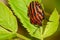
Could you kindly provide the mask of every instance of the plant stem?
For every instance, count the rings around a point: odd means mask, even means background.
[[[30,39],[20,34],[16,33],[17,37],[21,38],[25,40],[30,40]]]
[[[43,27],[40,27],[41,31],[41,40],[43,40]]]

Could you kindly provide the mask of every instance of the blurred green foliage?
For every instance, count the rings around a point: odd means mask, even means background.
[[[45,11],[49,13],[53,12],[51,11],[54,10],[54,8],[58,8],[57,9],[60,14],[60,0],[42,0],[42,2],[44,5]]]

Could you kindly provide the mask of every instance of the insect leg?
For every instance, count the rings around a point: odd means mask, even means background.
[[[49,20],[50,19],[45,18],[43,18],[49,22],[54,22]]]

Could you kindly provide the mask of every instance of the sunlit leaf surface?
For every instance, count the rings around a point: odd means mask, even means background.
[[[45,38],[49,36],[50,36],[56,32],[59,24],[59,16],[57,10],[55,9],[52,13],[49,19],[50,22],[47,23],[45,30],[43,35],[44,37]]]
[[[12,12],[10,10],[5,4],[1,3],[0,4],[0,40],[4,40],[2,39],[6,40],[4,39],[9,39],[13,37],[14,35],[16,31],[17,33],[17,24],[16,19]]]
[[[20,20],[20,21],[27,30],[31,36],[35,37],[40,39],[41,35],[40,37],[40,33],[39,29],[35,32],[35,30],[38,28],[36,27],[30,23],[30,21],[27,15],[28,11],[28,7],[29,3],[33,0],[9,0],[9,3],[11,7],[15,13],[15,14]],[[33,35],[34,32],[36,33],[34,34]]]

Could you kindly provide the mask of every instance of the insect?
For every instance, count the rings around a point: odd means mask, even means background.
[[[42,7],[38,1],[33,1],[29,4],[28,9],[28,15],[30,19],[31,24],[38,25],[38,26],[42,26],[42,21],[44,18],[44,12],[42,8]]]

